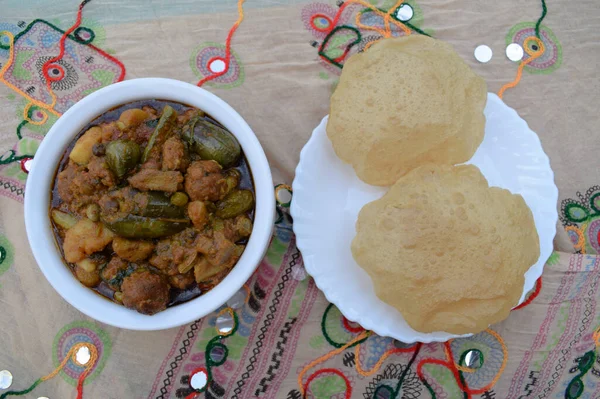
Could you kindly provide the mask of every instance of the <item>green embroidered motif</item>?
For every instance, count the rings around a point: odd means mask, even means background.
[[[424,371],[431,375],[431,379],[436,382],[436,384],[444,388],[448,398],[460,398],[464,395],[457,383],[452,372],[448,368],[439,365],[431,364],[426,364],[422,367]],[[430,393],[435,399],[435,394],[431,387],[425,381],[426,386]]]
[[[18,144],[18,149],[20,153],[25,154],[31,154],[31,155],[35,154],[40,144],[40,142],[36,140],[30,138],[24,137],[26,138],[21,139]]]
[[[342,56],[346,53],[349,52],[352,47],[360,43],[362,39],[362,36],[360,32],[357,28],[350,26],[343,25],[341,26],[337,26],[329,32],[320,47],[318,54],[330,63],[340,68],[343,68],[343,65],[335,59]],[[349,30],[355,34],[350,37],[356,37],[356,39],[347,45],[345,50],[338,56],[334,58],[330,57],[327,53],[333,51],[326,48],[330,43],[330,39],[333,44],[336,43],[335,38],[331,39],[337,33],[342,30]],[[340,35],[346,37],[349,35]]]
[[[17,129],[18,132],[17,135],[20,139],[22,135],[21,131],[24,126],[27,126],[27,130],[40,135],[45,135],[48,131],[50,126],[51,126],[58,120],[57,116],[38,107],[34,105],[30,107],[28,114],[29,118],[35,121],[38,117],[37,113],[42,112],[48,115],[47,119],[44,124],[39,125],[33,124],[26,121],[22,121],[20,128]],[[15,115],[22,120],[23,116],[24,110],[28,103],[27,99],[19,102],[17,107],[15,111]]]
[[[279,240],[277,237],[273,237],[271,244],[268,250],[266,258],[271,265],[280,265],[283,259],[283,257],[287,249],[287,245]]]
[[[27,174],[23,172],[21,168],[19,163],[12,163],[12,164],[8,166],[3,170],[3,174],[4,176],[14,178],[20,181],[21,181],[25,182],[27,178]]]
[[[536,74],[550,74],[561,66],[563,57],[562,47],[555,34],[546,26],[542,25],[541,20],[538,29],[539,37],[544,44],[545,50],[543,54],[525,66],[524,70],[529,73]],[[536,23],[532,22],[522,22],[512,27],[509,31],[506,37],[506,44],[515,43],[523,46],[526,38],[531,36],[536,35]]]
[[[565,391],[565,399],[576,399],[580,398],[584,391],[585,387],[582,377],[584,377],[594,365],[596,359],[596,355],[595,351],[587,351],[578,361],[577,367],[579,370],[579,374],[574,377],[570,382],[567,387]]]
[[[235,311],[229,308],[225,308],[220,312],[226,312],[229,310],[231,315],[233,316],[233,328],[229,332],[221,334],[220,333],[212,338],[207,344],[204,350],[206,370],[207,370],[207,383],[201,388],[195,391],[199,393],[204,392],[209,387],[212,380],[212,369],[221,365],[225,362],[230,354],[230,348],[221,342],[226,338],[228,343],[231,343],[231,338],[235,338],[239,323],[238,317]],[[222,349],[222,353],[217,360],[211,356],[215,348]]]
[[[14,261],[14,248],[8,239],[4,236],[0,234],[0,275],[6,272],[12,265]]]
[[[248,339],[238,334],[228,336],[227,344],[229,351],[229,356],[233,359],[237,360],[241,359],[242,354],[244,349],[248,343]]]
[[[309,341],[309,345],[314,349],[321,349],[326,343],[324,336],[320,335],[316,335],[318,336],[313,336]]]
[[[310,386],[311,392],[314,396],[315,399],[328,399],[335,395],[343,392],[346,390],[346,386],[345,382],[341,376],[335,375],[328,375],[315,380]]]
[[[305,298],[305,294],[308,286],[309,279],[308,277],[303,280],[298,282],[297,286],[294,293],[287,316],[289,318],[293,318],[297,317],[303,302]]]
[[[97,87],[93,88],[83,91],[83,96],[86,96],[98,90],[99,88],[104,87],[112,83],[116,75],[112,72],[107,70],[96,70],[91,73],[93,78],[100,82],[101,87]]]
[[[559,252],[553,252],[548,259],[546,263],[549,265],[553,266],[559,263],[560,255],[557,253]]]
[[[329,344],[337,348],[344,346],[349,341],[353,338],[352,334],[345,330],[341,321],[341,317],[343,317],[339,309],[332,304],[329,304],[323,314],[321,326],[323,335]]]
[[[585,193],[577,192],[577,199],[568,198],[562,201],[559,216],[562,223],[576,251],[585,254],[595,254],[600,253],[600,186],[591,186]]]
[[[352,39],[355,35],[347,34],[340,34],[342,35],[332,36],[331,40],[329,40],[328,44],[328,48],[323,51],[324,55],[328,58],[335,59],[343,55],[345,51],[341,47],[342,45]]]
[[[535,26],[535,30],[536,36],[537,37],[541,40],[540,31],[540,27],[542,22],[547,14],[547,8],[545,0],[541,0],[542,4],[542,13],[540,17],[537,21]]]
[[[15,56],[14,64],[14,68],[11,75],[20,80],[28,80],[32,79],[31,72],[26,69],[23,65],[26,62],[34,55],[35,51],[23,51],[18,52]]]
[[[94,34],[93,42],[95,46],[101,46],[105,44],[106,38],[106,31],[104,27],[97,21],[92,19],[84,18],[82,20],[81,27],[83,28],[92,30]]]

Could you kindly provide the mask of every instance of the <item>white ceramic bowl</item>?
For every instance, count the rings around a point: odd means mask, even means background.
[[[25,220],[28,239],[35,258],[44,275],[57,292],[68,302],[83,313],[101,322],[118,327],[136,330],[159,330],[178,326],[200,318],[213,311],[239,290],[251,275],[263,257],[270,241],[274,220],[275,201],[271,174],[266,156],[257,138],[249,126],[236,111],[221,99],[205,90],[193,85],[175,80],[158,78],[144,78],[131,80],[108,86],[91,94],[71,107],[51,128],[36,153],[27,182],[25,198]],[[251,169],[255,186],[256,203],[254,227],[245,251],[239,261],[223,281],[204,295],[151,316],[144,315],[107,300],[83,285],[75,278],[63,260],[54,238],[49,217],[50,194],[57,165],[69,143],[88,123],[106,111],[121,105],[144,99],[157,99],[178,102],[199,108],[212,116],[236,136],[243,150]]]

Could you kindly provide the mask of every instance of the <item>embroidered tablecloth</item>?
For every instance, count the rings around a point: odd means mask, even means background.
[[[594,0],[503,1],[445,0],[358,0],[313,2],[304,0],[203,0],[153,1],[1,0],[0,5],[0,389],[0,399],[15,394],[30,398],[306,398],[600,398],[599,313],[596,308],[599,295],[600,181],[597,134],[600,51],[600,9]],[[324,297],[306,274],[293,234],[289,208],[291,183],[301,148],[328,109],[328,99],[347,57],[382,37],[423,33],[452,43],[465,60],[488,81],[489,91],[498,92],[504,86],[504,101],[519,112],[539,136],[552,164],[560,193],[558,230],[554,252],[525,307],[513,311],[506,321],[474,336],[441,344],[411,345],[377,336],[346,320]],[[136,332],[116,329],[88,318],[68,305],[46,282],[30,252],[24,228],[23,203],[29,161],[52,124],[75,102],[97,89],[120,80],[150,76],[169,77],[201,85],[228,101],[252,126],[267,153],[277,185],[277,221],[268,254],[242,290],[212,315],[179,328],[157,332]],[[472,53],[478,45],[487,45],[494,54],[488,63],[477,62]],[[523,58],[511,62],[504,53],[511,42],[525,47]],[[91,359],[78,361],[70,356],[81,346],[91,349]]]

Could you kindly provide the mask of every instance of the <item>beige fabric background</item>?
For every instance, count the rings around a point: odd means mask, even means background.
[[[276,182],[291,183],[300,151],[316,125],[328,111],[328,99],[336,77],[317,62],[317,50],[309,45],[313,39],[300,18],[302,4],[288,4],[284,1],[249,1],[244,20],[231,43],[245,68],[245,81],[241,86],[231,89],[208,88],[236,108],[253,128],[266,151]],[[549,13],[543,24],[552,29],[562,45],[563,65],[547,76],[525,73],[519,86],[505,93],[505,102],[517,110],[539,136],[550,158],[561,199],[574,197],[576,193],[600,182],[597,153],[600,148],[598,136],[600,41],[600,9],[596,1],[548,0]],[[10,370],[14,377],[14,387],[25,387],[54,368],[51,353],[53,341],[60,328],[73,320],[89,320],[62,300],[44,279],[29,250],[24,227],[22,204],[3,196],[0,200],[0,220],[2,232],[14,246],[14,263],[0,279],[0,368]],[[127,68],[126,79],[156,76],[197,82],[189,64],[190,53],[200,42],[223,42],[230,27],[237,17],[234,2],[229,1],[214,8],[207,0],[205,12],[164,16],[156,12],[152,18],[120,22],[116,16],[127,4],[110,0],[93,0],[83,14],[97,21],[106,31],[105,47],[110,47]],[[417,0],[424,14],[424,27],[433,30],[435,37],[450,42],[471,66],[487,80],[490,91],[494,92],[514,78],[517,66],[504,57],[505,37],[511,26],[524,21],[535,21],[541,12],[539,2],[510,0],[500,2],[464,0]],[[103,371],[86,389],[86,398],[146,398],[161,363],[171,348],[175,331],[138,333],[102,326],[112,339],[112,353]],[[35,18],[58,19],[62,28],[68,27],[74,19],[77,1],[65,1],[54,7],[50,1],[31,6],[1,1],[0,21],[14,23],[23,20],[29,22]],[[509,350],[526,351],[529,342],[521,338],[536,333],[538,316],[544,315],[547,301],[500,328],[508,334]],[[16,143],[14,132],[21,119],[15,114],[15,105],[6,99],[12,91],[0,83],[0,152],[4,153]],[[53,398],[75,398],[74,388],[58,377],[35,392]],[[489,64],[480,64],[472,56],[477,44],[487,44],[494,50],[494,57]],[[556,247],[558,251],[573,252],[573,248],[559,223]],[[184,10],[192,5],[191,1],[168,2],[173,9]],[[163,9],[155,2],[135,2],[136,7]],[[496,391],[501,394],[510,380],[502,379]],[[295,382],[295,368],[286,385],[293,388]],[[318,76],[323,70],[329,74],[328,80]],[[294,364],[301,364],[311,358],[305,357]]]

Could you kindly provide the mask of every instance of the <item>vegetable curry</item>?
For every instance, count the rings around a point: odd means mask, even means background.
[[[239,260],[253,227],[254,201],[253,182],[247,162],[235,137],[221,125],[201,110],[181,104],[165,101],[154,100],[131,103],[107,112],[89,124],[67,149],[58,168],[53,188],[50,213],[56,240],[72,272],[81,283],[114,301],[144,314],[154,314],[169,307],[196,297],[218,284]]]

